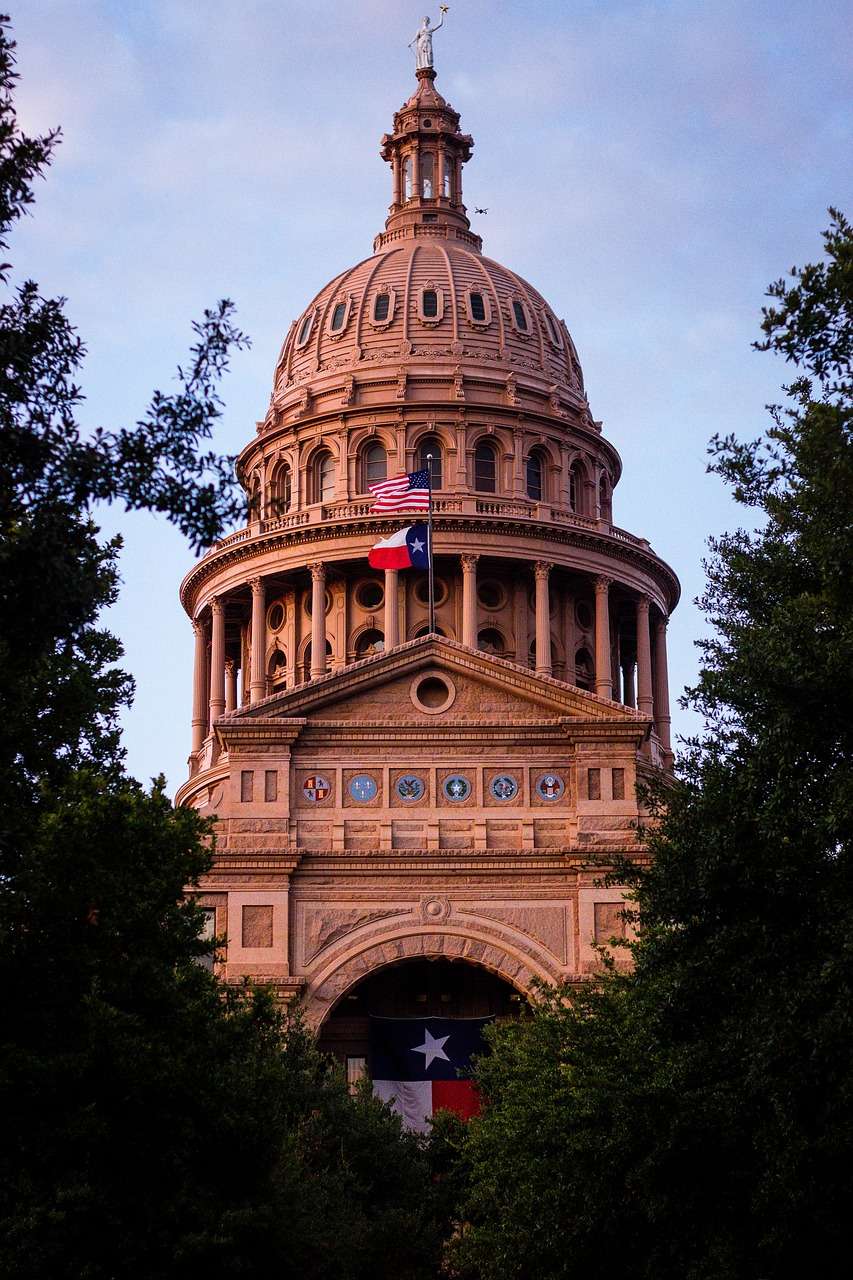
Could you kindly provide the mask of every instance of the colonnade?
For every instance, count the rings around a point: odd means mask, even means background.
[[[640,594],[635,601],[636,643],[636,687],[634,657],[619,652],[618,628],[615,647],[610,620],[610,589],[613,581],[604,575],[594,579],[595,617],[594,689],[597,695],[610,700],[620,692],[613,686],[621,671],[623,702],[655,722],[659,739],[666,753],[671,750],[666,636],[667,618],[657,614],[652,624],[650,597]],[[224,598],[214,596],[210,606],[209,649],[206,624],[199,618],[192,623],[195,636],[192,729],[192,752],[198,753],[215,719],[238,706],[238,665],[226,655]],[[251,631],[249,701],[252,705],[266,696],[266,593],[263,578],[251,578]],[[550,575],[554,565],[546,561],[534,562],[535,670],[540,675],[552,675]],[[311,576],[310,680],[327,675],[326,628],[326,592],[327,566],[322,560],[308,564]],[[465,554],[460,557],[462,577],[461,639],[469,648],[478,648],[479,608],[477,590],[478,554]],[[386,649],[400,644],[398,605],[398,569],[385,569],[384,640]]]

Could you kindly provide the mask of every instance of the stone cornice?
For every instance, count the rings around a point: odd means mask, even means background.
[[[435,532],[460,532],[469,537],[473,534],[499,535],[507,539],[508,558],[512,558],[513,543],[546,540],[554,547],[554,564],[560,565],[559,547],[570,547],[605,555],[611,560],[629,564],[645,573],[658,586],[670,614],[680,598],[680,583],[669,566],[651,551],[603,532],[531,519],[488,518],[476,515],[435,515],[434,520]],[[305,547],[305,562],[317,555],[312,549],[317,543],[342,541],[357,533],[371,533],[377,539],[399,527],[399,518],[361,516],[288,529],[259,533],[210,552],[187,573],[180,587],[180,600],[187,613],[193,617],[197,597],[204,585],[224,569],[253,559],[272,550]],[[489,554],[497,554],[490,545]]]

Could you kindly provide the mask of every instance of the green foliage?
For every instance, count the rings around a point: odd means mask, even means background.
[[[592,988],[549,992],[526,1022],[492,1030],[492,1055],[480,1064],[478,1077],[488,1103],[459,1157],[469,1179],[457,1256],[461,1274],[508,1279],[608,1275],[745,1280],[809,1273],[847,1257],[847,1217],[853,1194],[853,943],[853,669],[851,356],[853,352],[853,231],[843,215],[832,210],[824,262],[796,270],[769,290],[778,305],[764,311],[762,347],[796,364],[796,375],[765,436],[746,445],[728,437],[711,442],[712,467],[731,484],[738,499],[761,514],[759,527],[713,540],[703,606],[714,627],[691,703],[704,714],[708,730],[683,753],[677,781],[651,796],[662,821],[649,837],[650,868],[624,867],[642,923],[631,975],[612,970]]]
[[[199,940],[200,913],[183,895],[211,865],[213,832],[192,810],[173,810],[159,781],[147,792],[124,774],[116,717],[133,684],[116,666],[121,646],[98,625],[99,613],[116,598],[118,540],[100,543],[92,512],[99,501],[165,513],[197,547],[213,540],[239,510],[230,460],[200,451],[222,409],[216,388],[231,350],[244,344],[227,301],[205,314],[175,395],[158,394],[133,428],[84,434],[75,421],[83,347],[59,300],[43,299],[31,281],[11,290],[8,263],[0,271],[7,295],[0,306],[0,992],[0,1112],[0,1276],[24,1280],[91,1280],[212,1276],[429,1277],[436,1273],[443,1223],[426,1152],[386,1108],[366,1095],[351,1100],[340,1074],[323,1059],[297,1017],[283,1020],[263,991],[225,989],[197,962],[211,946]],[[0,248],[26,209],[60,135],[28,139],[18,129],[13,105],[14,47],[0,18]]]

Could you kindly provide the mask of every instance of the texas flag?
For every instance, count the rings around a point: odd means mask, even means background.
[[[369,552],[368,560],[371,567],[379,569],[400,569],[413,568],[426,570],[428,566],[428,526],[423,523],[417,523],[397,531],[389,537],[379,541]]]
[[[481,1032],[491,1018],[461,1019],[423,1018],[415,1019],[370,1017],[370,1071],[375,1095],[390,1103],[401,1116],[406,1127],[417,1132],[427,1132],[429,1118],[439,1109],[448,1109],[467,1119],[479,1112],[479,1097],[471,1080],[461,1077],[470,1065],[472,1056],[485,1050]]]

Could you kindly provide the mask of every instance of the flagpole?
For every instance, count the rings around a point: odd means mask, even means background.
[[[431,453],[426,455],[427,465],[428,491],[428,585],[429,611],[429,631],[432,635],[435,631],[435,609],[433,559],[433,527],[432,522],[433,512],[432,489],[432,460],[433,456]]]

